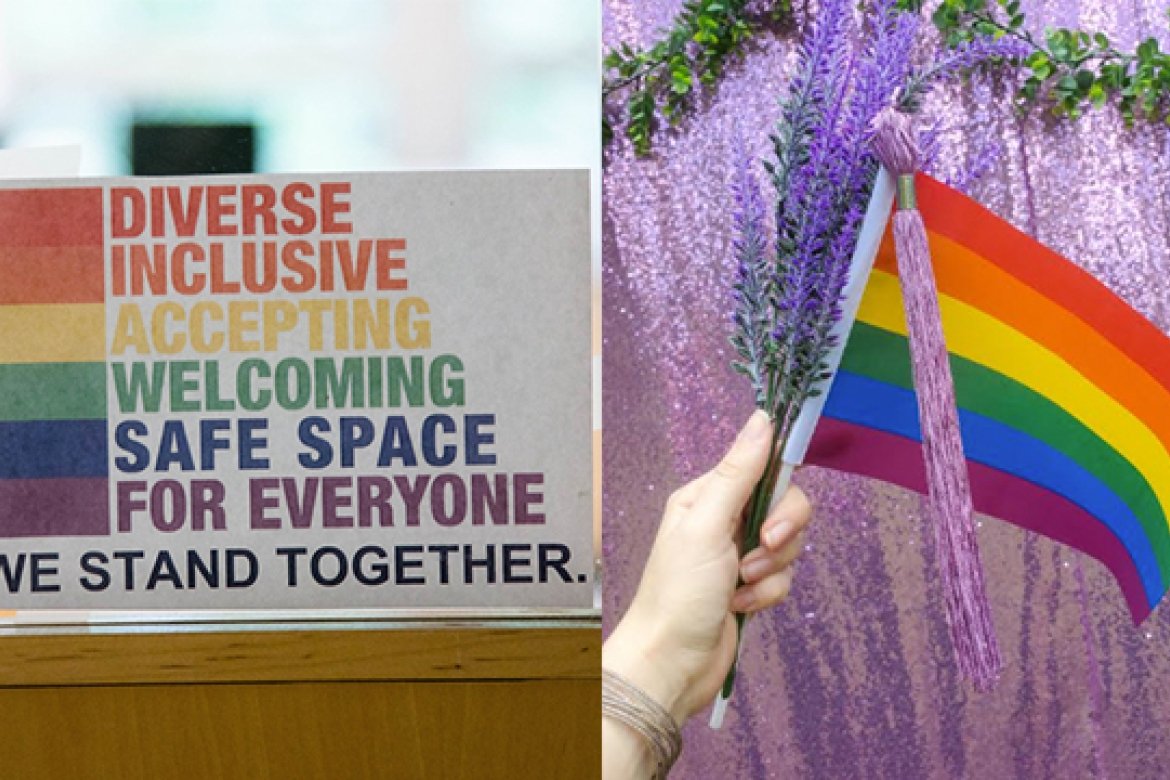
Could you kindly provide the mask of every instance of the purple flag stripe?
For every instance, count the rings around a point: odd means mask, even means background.
[[[108,492],[110,488],[107,478],[0,479],[0,538],[72,536],[108,536],[110,532]]]

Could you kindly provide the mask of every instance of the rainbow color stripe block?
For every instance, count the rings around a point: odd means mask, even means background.
[[[0,537],[109,535],[107,399],[105,384],[105,341],[104,270],[102,189],[94,188],[0,191]]]
[[[1017,230],[971,200],[928,177],[918,177],[919,202],[929,236],[976,510],[1073,546],[1105,563],[1119,582],[1135,622],[1141,622],[1161,600],[1170,581],[1170,339],[1086,272]],[[806,462],[882,479],[923,493],[926,489],[917,408],[892,241],[887,232]]]

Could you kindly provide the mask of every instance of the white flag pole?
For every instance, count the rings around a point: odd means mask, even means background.
[[[805,400],[789,434],[783,455],[783,463],[798,465],[803,462],[838,368],[880,245],[890,218],[895,196],[894,178],[882,167],[879,171],[851,262],[850,271],[843,294],[842,317],[831,329],[837,343],[826,359],[829,378],[823,385],[819,394]]]
[[[891,213],[895,197],[895,182],[884,168],[879,168],[875,183],[850,264],[849,274],[843,292],[842,315],[831,331],[836,340],[835,345],[826,358],[826,367],[829,377],[823,384],[819,394],[805,400],[789,434],[782,456],[782,462],[769,510],[776,505],[787,491],[795,468],[803,462],[838,368]],[[720,690],[714,702],[708,726],[716,730],[721,728],[729,701]],[[743,644],[742,639],[737,644],[736,665],[739,661],[739,651]]]

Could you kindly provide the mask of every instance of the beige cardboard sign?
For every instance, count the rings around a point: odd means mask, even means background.
[[[447,608],[477,610],[590,606],[592,592],[588,174],[581,170],[44,181],[4,185],[0,199],[0,604],[21,609]]]

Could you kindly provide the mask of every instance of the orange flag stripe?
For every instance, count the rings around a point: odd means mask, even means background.
[[[1166,358],[1167,337],[1151,323],[1090,274],[1025,234],[974,201],[925,175],[919,175],[916,181],[923,218],[931,231],[947,237],[988,259],[1025,284],[1042,293],[1059,306],[1073,313],[1148,372],[1165,390],[1170,391],[1170,362]]]

